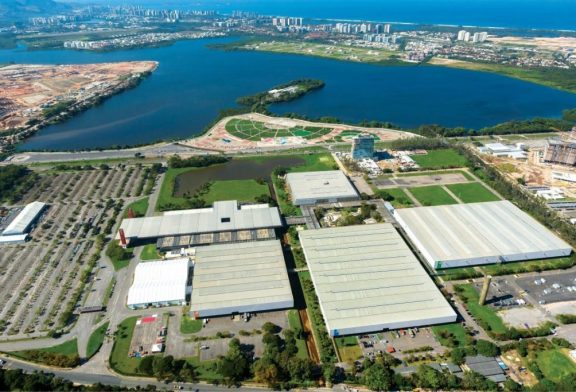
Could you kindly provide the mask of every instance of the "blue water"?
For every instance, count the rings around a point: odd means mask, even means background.
[[[89,0],[90,3],[113,3],[122,4],[131,3],[164,8],[213,9],[226,13],[236,10],[251,11],[268,15],[286,15],[316,18],[353,19],[419,23],[526,28],[576,30],[576,1],[572,0]]]
[[[437,123],[448,126],[463,126],[475,129],[509,120],[537,117],[558,117],[563,109],[576,107],[576,95],[492,74],[428,66],[408,67],[386,67],[337,61],[303,56],[238,51],[228,52],[207,49],[206,44],[228,40],[210,40],[183,41],[168,47],[100,53],[73,51],[28,51],[21,49],[0,51],[0,62],[62,64],[141,60],[155,60],[160,62],[159,69],[136,88],[112,97],[99,106],[82,113],[63,123],[45,128],[22,145],[22,149],[75,149],[130,145],[191,136],[197,134],[214,119],[220,109],[234,107],[236,97],[258,92],[297,78],[316,78],[326,81],[325,88],[293,102],[276,105],[271,108],[278,113],[293,111],[313,117],[336,116],[347,122],[356,122],[367,119],[389,121],[404,127],[413,127],[423,124]]]

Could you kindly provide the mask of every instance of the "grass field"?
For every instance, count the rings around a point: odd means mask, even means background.
[[[184,334],[189,334],[196,333],[202,330],[202,320],[196,320],[191,318],[187,315],[183,315],[181,321],[180,328],[180,332]]]
[[[201,380],[208,381],[208,382],[220,380],[222,379],[222,376],[216,372],[215,367],[216,361],[202,361],[197,357],[193,357],[185,359],[190,364],[194,366],[194,370],[197,376]]]
[[[536,361],[539,367],[547,379],[557,382],[564,377],[576,373],[576,366],[572,360],[560,349],[550,350],[538,352]]]
[[[134,328],[138,317],[131,317],[126,319],[119,324],[117,333],[109,360],[110,365],[116,372],[127,375],[136,375],[138,374],[137,370],[140,360],[139,358],[131,358],[128,356]]]
[[[78,355],[77,339],[75,338],[71,340],[55,346],[34,350],[26,350],[11,352],[10,354],[18,358],[26,360],[32,360],[30,353],[31,354],[35,352],[43,352],[59,354],[71,357]]]
[[[450,340],[444,337],[442,337],[443,333],[452,334],[460,347],[464,347],[467,343],[466,339],[467,333],[463,326],[458,323],[451,324],[432,326],[432,331],[438,340],[443,346],[447,347],[451,347]]]
[[[255,45],[244,45],[243,48],[264,51],[282,53],[287,53],[328,58],[336,60],[361,62],[372,63],[385,63],[413,65],[397,59],[397,53],[392,51],[382,49],[353,47],[341,45],[334,45],[314,43],[302,42],[271,41],[269,42],[260,42]]]
[[[216,181],[211,184],[209,192],[202,197],[209,205],[216,201],[229,200],[237,200],[241,202],[252,202],[256,201],[256,198],[263,195],[270,196],[269,188],[266,183],[261,184],[252,179],[253,180],[238,180]]]
[[[411,158],[423,169],[432,169],[453,168],[466,166],[467,162],[466,158],[452,149],[439,149],[437,150],[428,150],[428,153],[424,155],[412,155]]]
[[[132,209],[134,213],[135,217],[141,217],[145,216],[146,213],[148,208],[149,202],[149,198],[147,197],[142,199],[141,199],[134,202],[128,205],[124,212],[123,218],[127,218],[129,209]]]
[[[151,244],[148,244],[143,247],[140,257],[140,260],[145,261],[158,260],[162,258],[163,257],[159,254],[155,243]]]
[[[463,267],[461,268],[453,268],[441,270],[436,270],[436,275],[440,277],[445,281],[454,280],[460,280],[480,277],[483,275],[472,267]]]
[[[259,141],[263,139],[269,138],[302,137],[309,140],[318,138],[331,132],[333,128],[315,127],[307,127],[279,128],[275,129],[267,127],[263,122],[240,119],[232,119],[226,123],[225,128],[230,134],[239,138],[254,141]]]
[[[93,332],[90,337],[87,346],[87,358],[90,358],[98,352],[103,343],[106,331],[108,329],[109,323],[107,322]]]
[[[424,171],[420,171],[401,173],[396,173],[395,176],[398,177],[406,177],[423,176],[427,175],[450,174],[461,174],[468,180],[472,181],[475,179],[465,170],[452,170],[438,169],[440,170]]]
[[[348,363],[353,362],[360,358],[363,355],[362,350],[359,345],[358,340],[356,336],[348,336],[346,337],[338,337],[334,339],[338,350],[341,361]]]
[[[303,331],[303,328],[298,311],[293,309],[288,311],[288,319],[290,328],[294,331]],[[296,338],[296,345],[298,350],[297,357],[304,359],[308,359],[308,352],[306,342],[304,339],[300,339]]]
[[[492,201],[496,201],[501,200],[494,194],[481,184],[477,182],[476,183],[458,184],[446,185],[446,187],[456,195],[459,199],[465,203],[487,202]]]
[[[515,262],[482,266],[481,269],[487,274],[495,276],[498,275],[504,275],[528,272],[534,272],[550,270],[563,269],[571,268],[572,266],[576,265],[576,256],[570,257],[538,260]]]
[[[440,186],[433,185],[435,186],[427,186],[423,187],[409,188],[409,190],[418,201],[424,206],[433,206],[442,205],[457,204],[457,201]]]
[[[491,307],[479,305],[479,295],[472,284],[465,284],[456,286],[463,290],[461,294],[464,299],[468,309],[473,316],[477,319],[482,320],[488,325],[494,333],[503,333],[507,332],[507,328],[501,319]]]
[[[413,205],[412,201],[402,189],[398,188],[394,188],[390,189],[381,190],[391,195],[395,199],[390,202],[395,208],[409,207]],[[378,191],[376,191],[376,195],[378,195]]]

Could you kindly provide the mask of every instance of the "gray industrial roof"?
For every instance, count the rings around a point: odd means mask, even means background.
[[[359,195],[348,179],[342,171],[338,170],[332,171],[303,172],[299,173],[288,173],[286,179],[292,193],[292,200],[311,199],[349,198],[355,198]]]
[[[534,219],[508,201],[491,202],[399,209],[395,210],[395,214],[401,223],[406,225],[414,238],[421,244],[425,251],[436,261],[445,261],[472,258],[518,254],[551,252],[560,249],[571,249],[570,245],[562,240]]]
[[[268,310],[267,303],[287,303],[289,307],[293,306],[293,298],[280,240],[271,241],[262,241],[215,245],[197,248],[193,277],[191,303],[191,312],[200,312],[222,309],[222,314],[232,313],[227,309],[242,309],[248,307],[260,310]]]
[[[166,212],[161,216],[128,219],[124,219],[121,226],[127,238],[155,238],[169,236],[202,233],[277,227],[283,226],[277,207],[270,207],[266,204],[238,206],[237,201],[221,201],[215,202],[212,208]]]
[[[6,228],[2,233],[3,236],[15,235],[19,235],[24,234],[31,224],[37,217],[42,211],[47,204],[40,202],[35,201],[25,206],[22,210],[10,224]]]
[[[365,332],[456,321],[456,314],[396,230],[391,224],[376,224],[301,231],[300,238],[328,329],[333,335]]]

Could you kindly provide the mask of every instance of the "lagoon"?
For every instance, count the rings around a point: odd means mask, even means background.
[[[435,123],[447,126],[462,126],[476,129],[510,120],[518,120],[536,117],[559,117],[563,109],[576,107],[576,95],[566,92],[493,74],[430,66],[380,66],[293,55],[240,51],[227,52],[208,48],[207,44],[229,42],[231,38],[176,42],[173,46],[106,52],[89,52],[60,50],[42,51],[28,51],[24,48],[0,51],[0,63],[68,64],[141,60],[154,60],[160,63],[159,68],[136,88],[119,94],[63,123],[47,127],[21,145],[19,150],[68,150],[142,144],[156,141],[186,138],[199,134],[217,115],[220,109],[235,107],[236,98],[265,90],[276,85],[300,78],[320,79],[326,81],[326,87],[295,101],[271,106],[271,110],[278,114],[294,112],[312,117],[334,116],[351,123],[367,120],[388,121],[406,128]]]

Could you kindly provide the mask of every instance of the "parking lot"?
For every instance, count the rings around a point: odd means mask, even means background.
[[[430,327],[424,328],[412,328],[374,334],[364,335],[360,336],[359,341],[364,357],[373,359],[376,355],[387,352],[399,359],[411,354],[406,354],[405,351],[413,350],[425,347],[432,347],[433,351],[426,351],[433,355],[444,353],[445,349],[435,338]]]
[[[491,281],[485,305],[493,307],[496,310],[510,309],[520,307],[526,305],[526,301],[522,296],[522,295],[510,282],[507,278],[496,278]],[[482,289],[483,284],[481,281],[474,284],[474,285],[479,294]]]
[[[161,314],[153,314],[155,315],[145,316],[137,320],[133,333],[129,351],[129,356],[141,357],[149,354],[153,354],[153,346],[159,344],[163,345],[166,339],[166,333],[167,317],[165,317]]]
[[[563,272],[554,275],[550,275],[540,278],[525,278],[517,279],[517,283],[530,295],[541,304],[554,303],[559,302],[576,300],[576,273],[569,273]]]
[[[0,318],[0,336],[7,335],[18,337],[40,336],[52,330],[65,327],[70,318],[61,316],[71,307],[82,302],[91,285],[87,284],[79,297],[73,293],[84,283],[79,279],[96,249],[95,235],[103,232],[115,215],[114,205],[125,205],[141,195],[141,186],[143,179],[143,169],[137,166],[127,167],[115,167],[108,170],[99,169],[75,171],[59,171],[41,172],[37,185],[26,194],[16,207],[21,208],[31,201],[42,201],[49,205],[30,234],[31,238],[26,244],[0,246]]]
[[[166,354],[176,357],[188,357],[200,355],[200,360],[210,360],[215,359],[220,355],[226,355],[231,338],[237,338],[246,350],[252,351],[258,357],[263,354],[264,348],[262,341],[262,325],[268,321],[283,329],[289,327],[286,311],[275,311],[271,312],[257,313],[246,322],[239,316],[233,317],[229,316],[210,318],[199,332],[192,335],[184,335],[174,328],[170,328],[166,349]],[[180,325],[181,314],[175,314],[174,319],[170,321],[170,325]],[[215,338],[219,333],[230,337],[222,338]],[[208,338],[204,340],[193,341],[193,337]]]

